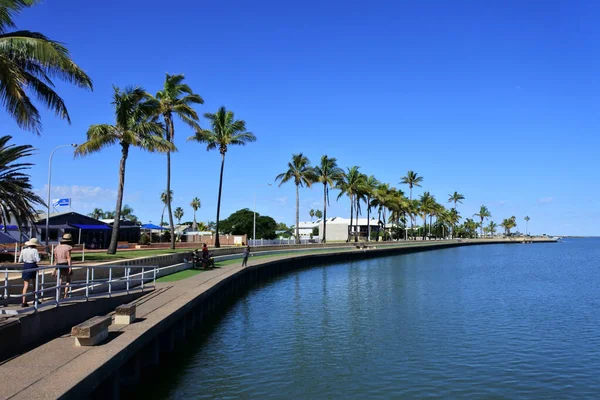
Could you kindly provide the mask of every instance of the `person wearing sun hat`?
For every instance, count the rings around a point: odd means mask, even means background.
[[[19,258],[19,263],[23,263],[23,268],[22,277],[24,284],[22,294],[23,294],[21,307],[28,307],[28,303],[26,301],[26,294],[30,283],[33,283],[37,271],[31,270],[39,267],[36,263],[40,262],[40,256],[37,247],[39,244],[38,239],[34,238],[24,243],[24,247],[21,252]]]
[[[71,264],[71,253],[72,249],[71,245],[72,239],[72,235],[69,233],[65,233],[62,237],[59,245],[54,248],[54,262],[57,268],[60,272],[59,277],[61,285],[65,282],[64,294],[65,299],[68,293],[69,286],[71,282],[72,271]]]

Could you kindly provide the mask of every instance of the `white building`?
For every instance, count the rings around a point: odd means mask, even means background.
[[[321,220],[319,219],[315,221],[313,221],[299,222],[299,234],[302,239],[310,238],[314,228],[319,228]],[[291,229],[295,236],[295,228],[294,228],[292,229]]]
[[[334,218],[328,218],[326,224],[326,237],[327,241],[347,241],[350,223],[350,218],[332,217]],[[369,224],[371,228],[371,232],[376,232],[380,222],[374,218],[367,220],[367,218],[359,218],[358,223],[353,219],[353,225],[352,232],[357,231],[360,239],[366,240]],[[323,240],[323,221],[319,219],[319,238]],[[390,227],[389,224],[386,229]]]

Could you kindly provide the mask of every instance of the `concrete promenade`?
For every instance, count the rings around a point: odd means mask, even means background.
[[[137,322],[127,326],[111,325],[109,337],[103,344],[93,347],[75,347],[71,335],[63,335],[32,350],[8,360],[0,365],[0,399],[13,399],[86,398],[94,391],[102,391],[102,398],[115,398],[119,396],[119,386],[128,381],[135,384],[143,367],[158,364],[161,352],[172,349],[177,341],[185,337],[195,326],[199,326],[205,314],[209,314],[218,303],[212,303],[198,311],[193,311],[211,296],[221,298],[238,288],[237,283],[245,283],[237,277],[261,277],[261,267],[277,265],[282,262],[304,266],[324,264],[381,255],[390,255],[394,251],[400,253],[476,244],[515,243],[515,241],[488,240],[405,242],[384,245],[371,243],[376,249],[337,248],[325,251],[270,256],[255,261],[251,258],[249,267],[243,268],[237,263],[201,273],[183,280],[167,283],[157,283],[156,290],[137,299]],[[224,285],[229,279],[231,288]],[[536,240],[548,242],[553,240]]]

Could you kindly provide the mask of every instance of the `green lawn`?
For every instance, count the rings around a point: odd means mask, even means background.
[[[173,250],[167,249],[159,249],[155,250],[118,250],[116,254],[112,255],[106,254],[105,252],[91,253],[85,253],[85,262],[93,262],[112,261],[116,260],[137,258],[144,257],[185,252],[191,252],[191,249],[177,249]],[[81,261],[81,253],[73,253],[73,261]]]

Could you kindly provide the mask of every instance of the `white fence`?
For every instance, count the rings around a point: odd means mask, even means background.
[[[251,246],[269,246],[288,245],[292,245],[296,244],[296,240],[293,238],[289,238],[287,239],[276,239],[272,240],[260,239],[249,239],[247,243]],[[319,243],[322,241],[318,238],[311,239],[307,238],[301,238],[300,244],[310,244]]]

